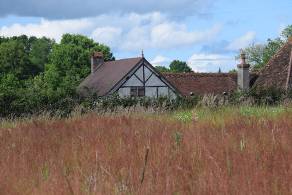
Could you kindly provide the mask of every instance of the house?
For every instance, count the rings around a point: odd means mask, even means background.
[[[143,57],[124,59],[114,61],[104,62],[103,58],[103,54],[100,52],[96,52],[91,58],[91,74],[78,86],[78,91],[81,95],[86,96],[90,94],[95,93],[99,96],[105,96],[116,93],[123,97],[131,96],[134,97],[152,97],[167,96],[171,98],[175,98],[178,94],[178,90],[161,74]]]
[[[177,95],[188,96],[195,94],[199,95],[210,94],[223,94],[238,90],[247,90],[252,87],[261,88],[265,88],[274,87],[286,90],[292,89],[292,39],[290,39],[268,63],[262,71],[258,73],[250,73],[249,69],[250,65],[246,63],[246,58],[245,54],[241,54],[241,63],[237,66],[238,70],[237,73],[160,73],[143,57],[133,58],[107,62],[104,62],[102,53],[98,52],[93,55],[91,59],[91,74],[82,82],[78,88],[79,93],[85,96],[91,93],[95,93],[99,96],[105,96],[116,93],[123,97],[131,96],[134,97],[152,97],[167,96],[174,99]]]

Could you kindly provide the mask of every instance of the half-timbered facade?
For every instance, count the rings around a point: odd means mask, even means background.
[[[144,57],[139,58],[135,58],[125,59],[115,61],[107,62],[102,62],[104,61],[99,59],[102,58],[102,54],[98,53],[95,53],[92,58],[91,63],[92,63],[91,67],[92,73],[82,82],[78,88],[78,90],[82,95],[86,95],[89,93],[94,93],[100,96],[105,96],[113,94],[119,94],[120,97],[152,97],[157,98],[163,96],[171,98],[175,98],[179,93],[174,86],[167,81]]]
[[[169,84],[167,80],[156,71],[146,60],[142,60],[140,65],[138,66],[132,71],[118,84],[116,88],[113,89],[113,92],[117,91],[120,96],[123,97],[127,96],[131,96],[144,97],[142,96],[150,97],[154,97],[158,98],[160,96],[165,96],[174,98],[176,95],[175,89]]]

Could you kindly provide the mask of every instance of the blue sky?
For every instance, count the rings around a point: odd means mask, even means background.
[[[63,33],[84,34],[99,42],[109,45],[112,49],[117,59],[137,56],[141,55],[142,48],[147,59],[155,65],[168,65],[172,60],[177,59],[185,61],[196,71],[205,72],[216,72],[220,67],[224,72],[236,67],[235,56],[239,50],[253,43],[263,43],[269,38],[277,38],[283,28],[292,23],[291,11],[292,5],[292,0],[181,0],[150,0],[143,2],[135,0],[52,0],[37,1],[30,0],[1,0],[0,5],[0,36],[9,36],[25,34],[39,37],[46,36],[59,41]]]

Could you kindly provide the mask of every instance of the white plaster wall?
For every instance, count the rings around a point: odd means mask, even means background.
[[[145,75],[145,80],[146,80],[151,76],[152,72],[153,71],[149,70],[145,65],[144,69]]]
[[[176,95],[170,88],[169,91],[169,97],[170,99],[174,99],[178,97]]]
[[[147,81],[146,86],[167,86],[160,80],[162,79],[160,79],[155,75],[153,74],[149,80]]]
[[[133,75],[123,86],[143,86],[143,83],[137,78]]]
[[[138,76],[143,82],[143,66],[142,66],[135,72],[136,76]]]
[[[118,91],[119,96],[121,97],[125,97],[130,96],[130,88],[120,88]]]
[[[159,87],[158,90],[158,96],[168,96],[168,87]]]
[[[175,93],[158,77],[154,74],[153,75],[151,70],[145,66],[144,67],[145,72],[145,77],[146,81],[149,78],[149,79],[146,84],[145,89],[145,96],[148,97],[152,97],[156,98],[157,96],[157,87],[155,87],[156,86],[164,86],[162,87],[158,87],[158,96],[168,96],[173,99],[177,97]],[[120,97],[126,97],[130,96],[130,86],[143,86],[143,83],[137,78],[135,77],[138,76],[142,81],[143,79],[143,66],[141,66],[129,80],[118,90],[118,93]],[[154,87],[146,87],[148,86],[154,86]]]
[[[146,87],[145,90],[145,96],[148,97],[157,97],[156,93],[157,91],[156,92],[156,87]]]

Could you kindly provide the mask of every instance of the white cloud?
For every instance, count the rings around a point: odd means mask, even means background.
[[[91,33],[91,37],[98,42],[113,46],[118,46],[120,39],[119,39],[122,33],[122,29],[121,28],[109,27],[100,27],[102,28],[97,28]]]
[[[229,56],[217,54],[209,54],[199,53],[195,53],[190,57],[188,61],[188,65],[196,72],[216,72],[220,67],[223,71],[228,70],[233,68],[231,67],[235,67],[236,62],[235,59]]]
[[[114,49],[126,51],[135,51],[143,49],[149,49],[153,48],[160,49],[170,49],[174,48],[185,47],[203,42],[207,42],[213,39],[219,32],[222,26],[216,25],[212,26],[208,29],[189,30],[183,22],[172,21],[164,14],[157,12],[145,14],[137,14],[133,13],[125,15],[101,15],[96,17],[90,18],[67,20],[48,20],[42,19],[39,23],[23,24],[14,24],[10,26],[5,26],[0,28],[0,36],[15,36],[25,34],[29,36],[35,36],[40,37],[45,36],[59,41],[63,33],[75,33],[88,35],[98,42],[105,43]]]
[[[134,27],[131,29],[120,38],[123,40],[121,44],[120,45],[120,49],[123,50],[127,50],[131,51],[145,49],[151,48],[152,46],[151,40],[149,36],[149,27],[147,26],[141,26],[143,25]]]
[[[8,37],[15,36],[23,35],[40,37],[44,36],[55,39],[55,40],[59,41],[63,33],[81,33],[85,30],[89,28],[93,25],[92,21],[91,21],[87,19],[65,20],[55,21],[50,21],[42,19],[39,23],[20,25],[22,24],[14,24],[10,26],[4,26],[0,28],[0,35]]]
[[[247,47],[252,43],[254,42],[256,37],[256,33],[252,31],[247,32],[244,36],[243,34],[243,36],[238,38],[239,39],[236,39],[229,44],[226,49],[232,51],[237,51],[243,48]]]
[[[184,45],[189,45],[199,43],[204,41],[208,41],[212,39],[217,35],[221,28],[219,25],[216,25],[210,29],[202,31],[188,31],[186,26],[185,25],[172,22],[167,22],[154,26],[151,30],[151,41],[153,45],[153,47],[164,47],[166,48],[179,46]]]
[[[162,49],[171,48],[184,47],[203,42],[207,42],[213,39],[219,33],[221,29],[221,25],[216,25],[206,30],[198,31],[191,31],[187,29],[186,25],[179,23],[175,22],[171,22],[165,19],[158,22],[151,22],[144,24],[143,23],[136,26],[131,29],[121,39],[124,40],[121,45],[121,49],[130,50],[137,50],[151,48],[158,48]]]
[[[159,66],[163,65],[164,66],[171,61],[170,59],[164,56],[159,55],[157,56],[152,60],[151,59],[151,64],[155,66]]]

